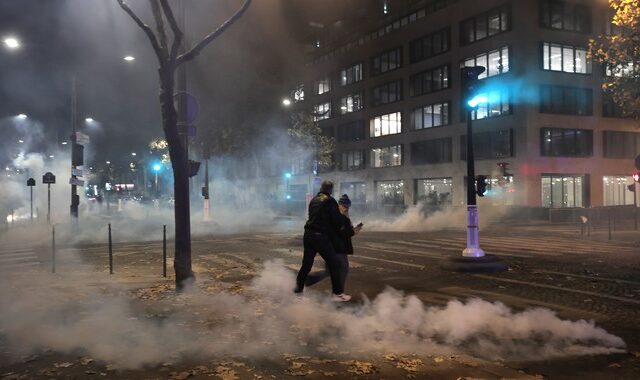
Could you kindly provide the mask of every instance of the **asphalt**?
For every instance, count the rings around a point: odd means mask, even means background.
[[[0,263],[3,269],[2,294],[5,308],[10,295],[45,294],[55,288],[55,296],[66,300],[65,323],[73,323],[73,316],[91,312],[81,306],[96,300],[87,300],[87,293],[100,295],[100,302],[114,298],[127,302],[132,314],[120,322],[126,325],[131,318],[164,326],[173,321],[177,330],[187,325],[206,341],[219,341],[223,347],[204,345],[199,355],[171,341],[165,348],[169,353],[147,363],[128,368],[118,358],[94,349],[81,338],[76,346],[64,349],[46,340],[27,349],[14,339],[23,335],[11,329],[15,321],[0,318],[0,379],[63,378],[174,378],[264,379],[268,378],[461,379],[640,379],[640,284],[639,275],[640,233],[622,225],[610,234],[604,227],[582,234],[578,224],[514,223],[493,225],[480,231],[481,248],[503,261],[508,269],[497,273],[464,273],[448,270],[446,263],[460,256],[467,240],[464,229],[422,232],[399,232],[367,231],[356,237],[347,290],[355,298],[347,305],[321,307],[329,296],[329,283],[321,283],[306,291],[302,299],[288,295],[289,285],[281,287],[282,299],[256,293],[255,279],[265,274],[265,263],[277,261],[285,270],[282,276],[292,276],[301,260],[301,224],[297,218],[281,218],[276,225],[245,233],[225,234],[212,233],[193,238],[193,263],[197,276],[197,294],[175,294],[170,251],[168,277],[162,278],[162,241],[116,242],[113,247],[114,275],[109,274],[108,247],[104,244],[88,244],[66,248],[62,237],[58,246],[56,274],[51,274],[51,247],[12,242],[10,234],[1,236]],[[559,323],[561,330],[517,337],[491,334],[484,330],[475,336],[427,349],[430,344],[446,342],[448,336],[419,333],[422,343],[416,346],[411,331],[411,296],[420,301],[419,310],[446,311],[452,301],[460,301],[461,309],[447,318],[467,317],[459,324],[497,324],[498,314],[490,314],[499,302],[507,307],[506,332],[524,319],[530,323]],[[349,318],[354,325],[371,318],[372,307],[392,300],[401,300],[385,319],[390,326],[407,317],[396,333],[386,336],[384,327],[365,324],[356,341],[348,329],[339,335],[331,329],[346,329],[339,318]],[[603,346],[597,340],[573,344],[568,342],[577,327],[589,329],[590,324],[624,340],[624,348],[604,353],[585,353],[590,348]],[[242,341],[228,336],[250,337],[265,313],[277,315],[285,321],[271,321],[276,332],[282,322],[293,320],[285,335],[260,335],[261,341]],[[336,321],[320,321],[320,333],[293,314],[300,303],[319,308],[319,314]],[[242,311],[226,308],[220,294],[241,300]],[[551,310],[556,317],[541,314],[526,320],[528,310]],[[476,309],[466,307],[474,299],[486,301]],[[126,352],[126,341],[112,343]],[[497,321],[481,320],[486,315],[493,316]],[[201,342],[194,337],[194,346],[201,347]],[[553,356],[544,350],[554,348]],[[381,299],[381,294],[396,296]],[[373,345],[384,342],[382,349]]]

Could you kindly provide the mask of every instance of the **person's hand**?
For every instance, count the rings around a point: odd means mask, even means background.
[[[363,226],[364,225],[359,225],[355,227],[354,228],[354,234],[358,234],[361,230]]]

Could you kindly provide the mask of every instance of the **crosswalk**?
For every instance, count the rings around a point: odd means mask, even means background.
[[[36,250],[32,248],[4,248],[0,250],[0,271],[13,270],[20,268],[27,268],[40,266],[42,264]]]

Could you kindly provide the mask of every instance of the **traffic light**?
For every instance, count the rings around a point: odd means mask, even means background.
[[[84,146],[76,143],[74,143],[72,149],[72,165],[75,166],[83,166]]]
[[[636,182],[640,182],[640,172],[635,172],[632,176],[632,177],[635,183]]]
[[[503,177],[508,177],[513,176],[513,174],[507,170],[509,170],[509,163],[505,162],[500,162],[496,164],[501,168]]]
[[[480,175],[476,177],[476,192],[478,196],[483,197],[486,191],[487,184],[486,181],[486,176],[482,175]]]
[[[486,94],[481,94],[480,89],[481,85],[477,77],[485,71],[485,67],[481,66],[474,66],[472,67],[465,67],[461,68],[462,99],[464,99],[464,106],[468,109],[473,109],[477,108],[479,104],[487,102]]]
[[[192,177],[196,175],[197,175],[198,172],[200,167],[200,162],[191,160],[188,161],[189,177]]]

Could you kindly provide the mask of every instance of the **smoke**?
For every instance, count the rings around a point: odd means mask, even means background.
[[[417,232],[424,231],[434,231],[446,229],[461,229],[466,227],[467,212],[466,207],[449,207],[426,214],[422,202],[416,205],[410,206],[400,215],[390,220],[386,220],[381,218],[365,218],[366,229],[372,231],[387,231],[402,232],[413,231]],[[483,205],[489,206],[490,200],[479,200],[478,205],[480,226],[484,228],[492,224],[501,220],[508,212],[508,208],[492,205],[489,207],[483,207]]]
[[[295,275],[279,261],[268,261],[242,294],[232,294],[213,287],[194,288],[185,294],[178,295],[169,290],[144,311],[130,302],[124,280],[119,287],[103,273],[96,273],[77,259],[68,259],[67,267],[75,263],[75,269],[63,275],[51,275],[36,271],[21,275],[3,274],[0,286],[0,332],[17,358],[45,350],[86,355],[122,368],[135,368],[189,358],[193,359],[226,356],[275,359],[284,353],[312,355],[321,351],[328,356],[351,357],[384,353],[429,355],[458,353],[489,359],[543,359],[573,355],[603,354],[624,351],[624,341],[598,327],[591,321],[569,321],[558,318],[552,311],[538,308],[515,312],[499,302],[491,303],[479,299],[453,300],[444,306],[427,306],[416,297],[388,288],[372,300],[365,300],[364,304],[339,307],[327,300],[326,296],[307,289],[303,298],[291,293]]]

